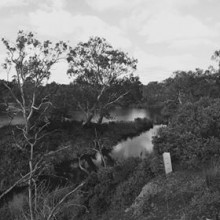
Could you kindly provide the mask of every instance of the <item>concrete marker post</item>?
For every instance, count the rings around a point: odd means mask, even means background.
[[[169,152],[164,152],[163,154],[163,158],[165,170],[165,173],[168,174],[172,172],[172,166],[171,157]]]

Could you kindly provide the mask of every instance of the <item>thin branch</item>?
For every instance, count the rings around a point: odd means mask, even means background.
[[[16,102],[16,103],[20,105],[22,111],[23,109],[23,105],[22,104],[15,95],[10,87],[4,82],[3,81],[4,86],[8,89],[10,93]]]
[[[127,92],[123,94],[119,96],[119,97],[112,101],[106,104],[104,107],[105,108],[110,105],[113,104],[118,101],[130,92]]]
[[[81,157],[82,157],[81,155],[78,159],[79,168],[83,171],[88,175],[89,175],[89,173],[81,164]]]
[[[83,182],[74,189],[65,195],[56,205],[52,210],[49,215],[47,219],[48,220],[52,220],[50,219],[54,216],[57,209],[66,199],[80,188],[86,183],[84,182]]]
[[[48,153],[44,155],[44,157],[48,156],[52,156],[50,155],[55,154],[70,147],[72,146],[70,145],[68,145],[64,147],[55,151],[51,151]]]
[[[31,171],[33,172],[30,172],[25,175],[17,181],[9,188],[0,195],[0,200],[7,194],[15,187],[22,182],[24,182],[28,180],[25,180],[30,174],[35,172],[36,171],[38,167],[34,167],[36,168]]]
[[[38,110],[42,107],[43,104],[47,104],[52,105],[52,103],[48,101],[49,102],[42,102],[37,106],[39,107],[33,106],[32,107],[33,109]]]
[[[29,121],[33,114],[34,108],[36,97],[36,90],[35,92],[36,88],[34,88],[33,97],[32,98],[32,102],[29,115],[28,114],[27,120]]]
[[[13,129],[12,130],[12,136],[15,143],[16,147],[22,151],[26,150],[25,149],[21,147],[19,143],[18,142],[15,137],[15,133]]]
[[[87,113],[81,105],[79,101],[77,101],[77,103],[78,107],[79,107],[86,117],[87,117]],[[87,106],[87,110],[88,112],[88,108]]]
[[[89,212],[88,208],[84,205],[77,204],[71,203],[72,204],[68,204],[67,207],[74,206],[76,206],[81,207],[85,209],[88,214]]]

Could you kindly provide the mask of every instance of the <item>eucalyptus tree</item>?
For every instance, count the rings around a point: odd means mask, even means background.
[[[47,118],[46,113],[51,103],[47,95],[40,100],[37,99],[37,91],[49,78],[51,74],[51,69],[53,65],[63,58],[62,55],[67,49],[67,44],[61,41],[53,45],[49,40],[43,41],[37,40],[32,32],[26,33],[22,31],[19,31],[15,42],[12,42],[3,38],[2,41],[5,46],[7,51],[7,55],[3,66],[8,74],[13,74],[14,82],[15,85],[11,86],[11,83],[3,81],[4,86],[8,89],[11,97],[16,104],[17,112],[22,113],[24,124],[15,127],[20,130],[21,136],[19,140],[14,137],[15,145],[22,151],[29,153],[28,165],[29,163],[29,172],[20,179],[0,196],[0,199],[15,186],[20,183],[28,182],[28,188],[29,194],[28,198],[30,219],[34,220],[37,207],[36,194],[35,174],[39,171],[42,160],[37,160],[35,152],[36,148],[39,147],[39,143],[45,135],[45,129],[49,122]],[[33,190],[35,187],[35,195],[33,195]],[[15,86],[17,91],[14,90]]]
[[[89,124],[97,113],[100,117],[99,123],[102,119],[102,118],[108,115],[110,109],[114,106],[119,104],[131,91],[131,87],[128,81],[132,84],[132,82],[136,82],[135,78],[133,74],[136,69],[137,60],[128,56],[128,54],[118,49],[114,49],[104,38],[96,37],[91,37],[86,43],[81,42],[75,47],[70,49],[67,58],[69,65],[67,74],[71,76],[75,79],[74,83],[78,88],[78,94],[75,98],[79,109],[85,114],[86,118],[84,124]]]

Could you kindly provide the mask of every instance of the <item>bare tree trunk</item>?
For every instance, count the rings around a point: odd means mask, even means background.
[[[178,96],[178,100],[180,105],[182,105],[181,92],[179,90]]]
[[[101,152],[100,152],[102,163],[105,168],[107,166],[106,163],[104,156]]]
[[[101,124],[103,120],[104,117],[102,113],[101,113],[97,122],[99,124]]]
[[[83,126],[89,125],[90,124],[93,117],[94,117],[94,113],[90,113],[90,114],[87,118],[85,122],[84,121]]]
[[[61,59],[61,54],[66,51],[67,47],[66,43],[60,42],[53,46],[47,43],[38,41],[31,32],[26,35],[23,31],[19,31],[16,43],[11,46],[11,42],[4,39],[1,39],[6,47],[8,55],[6,61],[6,71],[11,71],[11,67],[15,68],[16,78],[16,86],[19,91],[19,95],[14,92],[13,87],[9,87],[8,83],[4,83],[5,86],[9,91],[12,97],[17,104],[20,111],[22,112],[25,123],[24,127],[17,127],[22,133],[23,138],[25,139],[23,148],[26,150],[28,146],[29,158],[28,160],[29,164],[29,172],[1,195],[0,194],[0,199],[14,188],[18,184],[25,181],[28,183],[28,191],[29,213],[30,217],[27,219],[34,220],[37,213],[33,211],[37,209],[37,190],[35,190],[35,195],[33,195],[33,191],[36,187],[34,179],[35,172],[38,168],[38,162],[34,165],[33,161],[34,157],[34,148],[36,148],[39,140],[43,138],[45,134],[40,135],[40,134],[48,123],[39,128],[38,125],[32,122],[34,111],[39,111],[41,115],[46,113],[50,102],[44,102],[46,97],[41,100],[40,104],[36,106],[36,92],[43,82],[43,81],[49,77],[51,67]],[[26,85],[29,81],[31,82],[30,91]],[[27,48],[31,47],[33,50],[29,55]],[[39,120],[42,118],[39,115]]]
[[[33,200],[32,191],[32,184],[33,172],[32,174],[33,170],[33,153],[34,147],[32,144],[30,147],[30,154],[29,165],[30,177],[28,182],[29,188],[28,186],[29,196],[29,204],[30,216],[31,220],[34,220],[33,207],[33,202],[32,198]]]

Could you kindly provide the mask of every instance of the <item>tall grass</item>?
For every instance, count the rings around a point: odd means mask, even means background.
[[[219,191],[220,193],[220,160],[216,161],[213,161],[208,169],[205,170],[205,177],[206,183],[208,188],[214,191]]]

